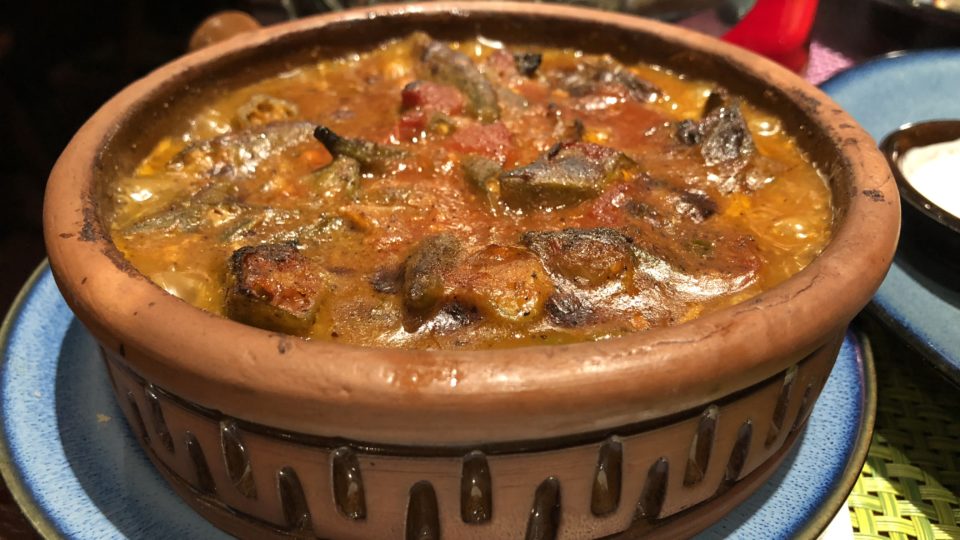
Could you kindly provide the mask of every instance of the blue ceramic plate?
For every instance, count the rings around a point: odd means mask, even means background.
[[[110,383],[93,338],[74,317],[58,291],[48,267],[44,264],[26,285],[0,332],[0,407],[3,412],[0,434],[0,469],[13,494],[36,527],[46,538],[227,539],[226,535],[205,521],[171,491],[141,450],[114,403]],[[864,461],[872,427],[875,401],[872,368],[853,338],[847,337],[836,365],[811,416],[804,435],[766,485],[716,525],[701,535],[704,540],[730,537],[775,539],[818,534],[843,504]]]
[[[873,60],[844,72],[825,82],[822,87],[878,141],[904,124],[936,119],[960,119],[960,49],[943,49],[892,55]],[[905,340],[916,348],[940,370],[955,382],[960,383],[960,294],[925,277],[898,254],[890,271],[873,300],[871,308]]]

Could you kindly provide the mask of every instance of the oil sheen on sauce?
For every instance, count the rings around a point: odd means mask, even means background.
[[[794,275],[816,257],[829,240],[833,213],[825,180],[776,117],[711,83],[648,64],[625,65],[612,58],[573,50],[507,45],[482,38],[446,44],[417,33],[355,54],[319,61],[217,96],[159,142],[136,170],[113,185],[111,220],[113,241],[137,268],[165,290],[202,309],[260,327],[315,339],[378,347],[476,349],[600,340],[681,322],[746,300]]]

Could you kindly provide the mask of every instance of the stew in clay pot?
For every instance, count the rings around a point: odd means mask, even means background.
[[[112,187],[111,230],[113,241],[137,268],[167,291],[199,307],[265,329],[318,339],[381,347],[471,349],[595,340],[677,323],[745,300],[784,281],[816,257],[829,239],[832,214],[829,190],[820,174],[773,116],[713,84],[648,64],[625,65],[611,58],[568,49],[513,47],[482,38],[444,43],[419,32],[364,52],[308,65],[221,95],[158,144],[133,173]]]

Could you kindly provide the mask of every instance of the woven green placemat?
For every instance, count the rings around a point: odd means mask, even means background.
[[[914,352],[898,342],[874,321],[860,321],[872,338],[878,389],[876,426],[866,463],[848,500],[855,539],[875,539],[960,539],[960,390],[932,371]]]

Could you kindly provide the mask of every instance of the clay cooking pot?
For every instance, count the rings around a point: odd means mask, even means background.
[[[129,86],[103,106],[74,137],[51,174],[45,201],[45,234],[53,273],[69,305],[100,343],[121,408],[152,461],[180,494],[208,519],[238,537],[303,535],[330,538],[586,538],[622,533],[685,536],[710,524],[764,481],[796,438],[831,369],[846,326],[876,290],[892,260],[899,224],[898,190],[872,138],[823,93],[776,64],[714,39],[664,24],[617,14],[543,4],[441,2],[420,5],[380,6],[304,19],[247,33],[182,57]],[[421,29],[443,40],[474,36],[610,53],[626,62],[647,61],[721,84],[777,115],[829,181],[834,209],[833,241],[807,268],[780,285],[744,303],[683,324],[599,342],[490,351],[385,350],[309,341],[252,328],[202,311],[164,292],[131,266],[111,242],[99,211],[111,180],[130,171],[165,133],[171,132],[211,95],[318,59],[342,54]]]

